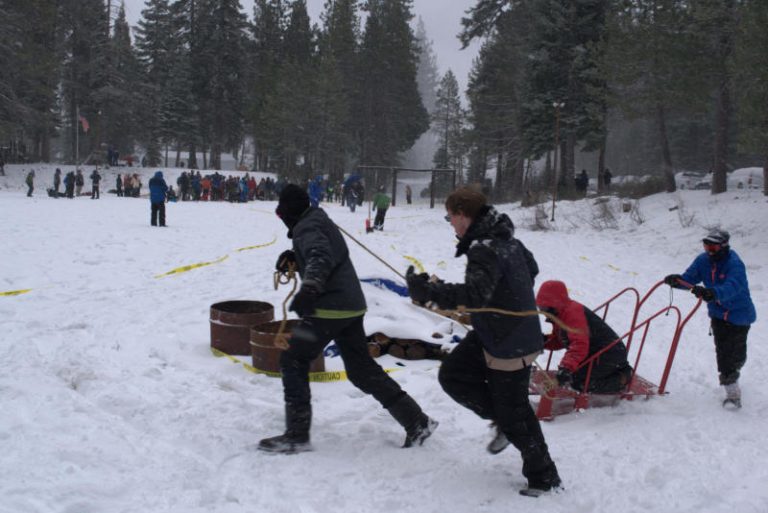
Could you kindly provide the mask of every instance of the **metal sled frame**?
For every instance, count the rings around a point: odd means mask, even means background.
[[[666,386],[683,329],[702,303],[700,298],[684,317],[679,307],[670,305],[657,311],[638,323],[640,311],[648,299],[664,282],[660,281],[651,288],[642,298],[636,288],[630,287],[624,289],[593,310],[599,315],[602,310],[602,320],[606,319],[612,303],[626,294],[634,295],[634,308],[632,322],[628,332],[583,362],[578,368],[588,367],[583,390],[588,390],[593,364],[602,354],[621,341],[626,343],[628,354],[634,342],[640,344],[633,363],[633,371],[630,382],[624,391],[614,394],[598,394],[557,387],[556,369],[550,370],[553,351],[549,352],[546,368],[533,371],[529,387],[529,394],[540,396],[536,412],[537,417],[542,420],[552,420],[556,416],[566,414],[579,409],[616,405],[620,399],[632,400],[637,397],[649,398],[654,395],[665,394]],[[669,315],[670,311],[677,316],[677,320],[665,366],[658,386],[638,374],[642,354],[651,326],[658,317]]]

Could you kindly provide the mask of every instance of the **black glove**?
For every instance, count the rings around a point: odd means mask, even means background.
[[[301,287],[289,306],[289,310],[297,313],[300,317],[304,317],[313,314],[315,310],[315,305],[321,293],[320,287],[316,282],[307,280],[303,282]]]
[[[276,270],[281,273],[287,273],[291,264],[295,265],[296,261],[295,254],[293,250],[284,250],[279,256],[276,262],[275,267]]]
[[[409,266],[406,275],[406,279],[408,287],[408,291],[411,298],[418,303],[425,303],[430,300],[430,293],[428,285],[429,280],[429,276],[425,273],[416,274],[413,266]]]
[[[565,368],[561,367],[558,371],[556,375],[557,382],[560,387],[570,387],[573,383],[573,376],[571,371]]]
[[[706,302],[714,301],[715,297],[715,293],[713,289],[700,286],[696,285],[691,290],[692,294]]]
[[[677,286],[678,284],[678,280],[682,280],[682,276],[679,274],[669,274],[671,275],[667,275],[664,279],[664,283],[667,285],[672,286]]]

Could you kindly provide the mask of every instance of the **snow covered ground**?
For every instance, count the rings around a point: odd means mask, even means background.
[[[232,512],[401,512],[718,512],[763,513],[768,511],[768,393],[766,389],[768,277],[767,200],[757,191],[741,190],[713,196],[705,190],[656,195],[639,201],[639,216],[622,213],[617,198],[610,205],[613,218],[594,215],[602,210],[590,201],[559,202],[552,231],[531,231],[535,211],[501,204],[515,222],[518,236],[534,252],[542,272],[536,283],[555,278],[566,281],[574,298],[593,307],[628,285],[646,291],[668,273],[682,272],[701,249],[700,240],[708,227],[719,226],[732,232],[732,245],[745,262],[759,318],[749,334],[749,356],[742,379],[744,409],[734,412],[721,409],[713,345],[704,308],[697,313],[685,330],[665,396],[562,416],[542,426],[567,491],[537,500],[519,496],[521,462],[514,448],[494,457],[484,450],[491,434],[485,423],[444,395],[436,380],[438,362],[430,360],[400,362],[387,355],[379,360],[441,426],[422,448],[400,449],[403,432],[379,405],[346,382],[313,384],[315,452],[290,456],[270,455],[248,449],[262,437],[280,433],[284,424],[281,381],[254,373],[210,353],[209,305],[228,299],[255,299],[280,305],[288,290],[272,290],[272,270],[276,256],[290,245],[271,202],[168,204],[166,229],[149,227],[149,201],[102,194],[102,199],[50,199],[45,193],[55,167],[38,164],[35,197],[25,198],[25,166],[8,166],[0,182],[1,292],[30,290],[0,297],[0,513]],[[465,259],[453,259],[454,237],[441,209],[399,205],[389,210],[384,233],[363,234],[364,213],[330,205],[326,210],[335,221],[403,272],[413,257],[444,279],[461,280]],[[450,331],[449,323],[418,310],[396,294],[363,285],[369,303],[366,330],[418,337]],[[671,335],[663,333],[664,320],[646,348],[639,374],[658,382]],[[360,277],[397,277],[353,243],[348,244]],[[610,310],[609,320],[619,332],[629,324],[629,304],[620,302]],[[161,274],[184,265],[214,261],[226,255],[222,262],[156,279]],[[672,300],[684,310],[695,303],[689,293],[675,292]],[[661,308],[670,302],[666,286],[653,306]],[[326,368],[339,369],[338,358],[326,358]]]

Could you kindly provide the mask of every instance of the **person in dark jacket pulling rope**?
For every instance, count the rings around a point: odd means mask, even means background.
[[[561,483],[556,467],[550,456],[540,424],[529,402],[528,389],[532,363],[542,351],[543,337],[537,315],[518,317],[484,312],[471,314],[472,329],[443,361],[438,376],[443,390],[458,403],[495,424],[497,437],[488,445],[488,451],[494,454],[502,451],[510,442],[520,451],[523,462],[522,472],[528,481],[528,487],[520,492],[525,495],[535,495],[559,487]],[[532,255],[514,236],[514,227],[510,219],[487,204],[483,194],[463,187],[452,193],[446,200],[447,219],[459,239],[455,257],[466,255],[467,263],[464,283],[446,283],[432,279],[425,273],[415,274],[412,267],[407,270],[407,280],[410,297],[418,303],[435,302],[441,309],[455,309],[461,305],[470,308],[493,308],[516,312],[536,310],[532,282],[538,270]]]
[[[289,347],[281,354],[280,363],[284,392],[286,429],[284,434],[263,439],[258,443],[258,450],[290,454],[310,450],[311,398],[308,373],[310,364],[332,339],[336,342],[350,382],[362,391],[373,396],[406,430],[405,447],[421,445],[437,427],[437,422],[427,416],[412,397],[405,392],[369,355],[363,323],[366,302],[346,244],[339,230],[322,209],[310,206],[309,196],[302,188],[289,183],[281,191],[276,213],[288,228],[288,236],[293,242],[293,249],[285,251],[279,256],[276,266],[278,272],[287,272],[294,266],[301,277],[302,285],[288,308],[301,316],[301,323],[293,330],[288,342]]]
[[[157,226],[159,216],[159,226],[162,227],[166,226],[165,211],[165,204],[168,187],[163,177],[162,172],[158,170],[153,177],[149,181],[151,208],[151,226]]]
[[[747,354],[747,337],[750,326],[756,319],[756,310],[751,298],[744,264],[736,252],[731,249],[729,244],[730,236],[727,231],[716,229],[709,232],[703,240],[704,252],[699,255],[682,275],[672,274],[664,278],[665,283],[676,288],[689,288],[695,296],[707,302],[708,312],[711,319],[711,331],[714,335],[719,381],[726,391],[726,398],[722,405],[741,408],[741,392],[738,382],[740,370],[746,362]]]
[[[567,349],[558,366],[557,381],[560,386],[572,386],[575,390],[584,391],[589,366],[584,364],[587,359],[619,340],[619,336],[598,316],[592,310],[569,298],[566,285],[562,281],[550,280],[542,284],[536,297],[536,303],[539,308],[556,316],[567,326],[575,330],[569,333],[554,323],[552,333],[546,338],[544,348],[554,350]],[[594,360],[587,391],[597,393],[617,393],[624,389],[630,381],[632,374],[632,369],[627,360],[627,349],[622,341],[618,341]]]

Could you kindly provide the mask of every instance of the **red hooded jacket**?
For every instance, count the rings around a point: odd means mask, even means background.
[[[590,356],[598,352],[619,338],[617,334],[599,317],[585,306],[569,298],[566,286],[562,281],[553,280],[544,282],[539,289],[536,299],[537,306],[541,309],[551,309],[566,326],[574,328],[575,332],[566,332],[553,323],[553,332],[546,338],[545,349],[555,350],[565,348],[566,352],[560,362],[559,367],[567,369],[573,373],[579,372],[586,375],[586,366],[579,369],[580,365]],[[596,365],[620,366],[627,364],[627,352],[623,342],[619,342],[599,357]]]

